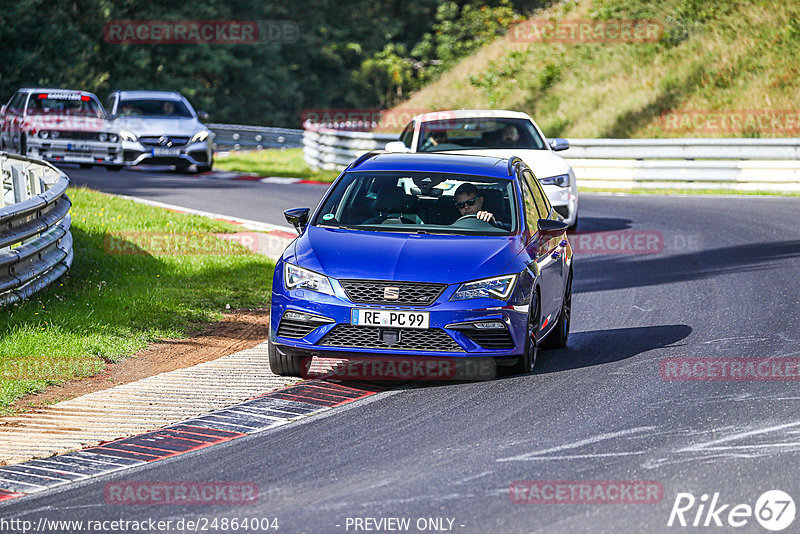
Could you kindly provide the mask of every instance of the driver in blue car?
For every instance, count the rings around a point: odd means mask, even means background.
[[[482,210],[484,198],[479,189],[473,183],[463,183],[456,189],[455,196],[455,205],[462,217],[469,215],[475,215],[478,219],[486,222],[503,229],[508,230],[507,225],[496,220],[494,215],[490,212]]]

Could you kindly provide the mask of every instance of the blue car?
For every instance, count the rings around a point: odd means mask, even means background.
[[[497,363],[497,369],[517,373],[531,372],[539,348],[565,347],[570,327],[573,256],[562,217],[551,206],[538,180],[520,158],[437,154],[368,153],[351,163],[332,185],[315,211],[297,207],[284,213],[300,234],[277,261],[273,283],[269,343],[269,365],[276,375],[305,376],[312,357],[337,358],[448,358],[456,360],[479,358]]]

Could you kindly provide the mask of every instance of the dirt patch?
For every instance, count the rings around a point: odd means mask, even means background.
[[[268,310],[235,310],[225,314],[222,320],[205,326],[185,339],[158,342],[120,362],[107,364],[104,372],[89,378],[69,381],[57,386],[50,386],[38,393],[22,397],[6,408],[6,415],[15,415],[93,392],[120,385],[165,372],[188,367],[256,346],[268,338]]]

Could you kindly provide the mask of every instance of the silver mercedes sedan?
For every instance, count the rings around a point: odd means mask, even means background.
[[[173,165],[180,171],[189,170],[193,165],[197,173],[211,170],[213,163],[212,143],[214,134],[200,122],[209,116],[204,112],[196,112],[187,99],[177,92],[155,91],[114,91],[106,101],[106,109],[112,117],[121,138],[125,165],[131,166],[140,164]]]

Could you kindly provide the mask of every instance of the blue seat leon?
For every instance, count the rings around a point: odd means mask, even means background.
[[[539,347],[563,347],[568,339],[571,309],[572,255],[563,219],[551,206],[536,177],[520,158],[437,154],[368,153],[350,164],[330,187],[316,209],[293,208],[284,213],[300,234],[286,249],[274,268],[268,356],[272,371],[278,375],[306,376],[312,357],[345,359],[403,359],[446,358],[458,361],[475,357],[497,364],[499,370],[522,373],[532,371]]]

